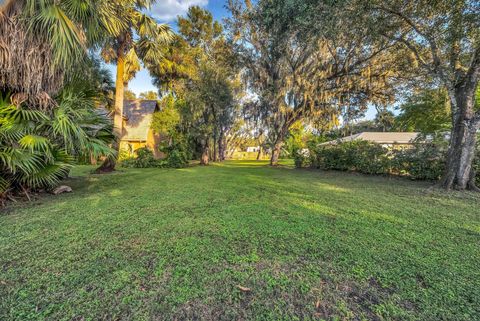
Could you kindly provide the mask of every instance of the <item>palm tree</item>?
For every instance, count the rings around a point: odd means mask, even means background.
[[[119,150],[119,141],[122,135],[123,127],[124,88],[140,69],[140,61],[142,61],[147,68],[155,65],[159,63],[163,57],[163,46],[169,43],[173,38],[173,33],[168,25],[164,24],[159,24],[151,17],[142,12],[150,6],[150,1],[134,0],[129,0],[115,4],[116,14],[124,23],[119,33],[112,37],[105,43],[102,54],[107,62],[114,61],[117,66],[115,88],[116,86],[115,101],[114,126],[114,133],[116,138],[115,149]],[[97,172],[109,172],[114,170],[116,162],[114,158],[107,158]]]
[[[111,1],[103,0],[84,1],[80,0],[18,0],[6,2],[0,9],[0,76],[0,91],[11,92],[13,101],[25,101],[31,105],[43,108],[52,107],[52,99],[61,89],[64,83],[65,74],[74,66],[83,63],[88,48],[95,48],[105,36],[118,34],[125,24],[116,14]]]

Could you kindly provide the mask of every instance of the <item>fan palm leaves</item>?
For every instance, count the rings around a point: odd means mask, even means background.
[[[16,105],[12,104],[10,95],[0,95],[0,199],[4,198],[8,192],[19,190],[27,191],[33,189],[50,188],[58,184],[61,179],[67,176],[75,158],[85,153],[95,156],[110,156],[115,152],[107,146],[112,141],[111,125],[107,116],[98,112],[95,108],[94,91],[89,90],[78,91],[79,84],[65,87],[56,99],[56,105],[53,109],[44,111],[31,109],[26,104]]]
[[[36,132],[39,126],[44,122],[48,121],[48,117],[44,116],[40,116],[41,112],[28,110],[24,109],[20,106],[11,105],[8,101],[10,97],[8,95],[0,99],[0,122],[2,126],[0,128],[0,169],[2,180],[0,188],[0,195],[5,195],[9,190],[14,189],[39,188],[54,185],[60,178],[68,173],[69,163],[64,161],[67,159],[56,159],[55,157],[58,153],[58,148],[51,143],[48,138]]]
[[[131,48],[128,52],[125,57],[125,67],[123,75],[123,79],[124,83],[127,83],[134,78],[137,72],[141,70],[141,65],[140,60],[135,49]]]
[[[0,76],[0,89],[27,95],[27,102],[33,105],[44,105],[53,106],[53,100],[47,98],[57,95],[63,84],[65,73],[79,63],[83,63],[87,53],[87,49],[99,47],[106,38],[118,35],[129,25],[116,14],[118,1],[96,0],[17,0],[9,2],[0,8]]]

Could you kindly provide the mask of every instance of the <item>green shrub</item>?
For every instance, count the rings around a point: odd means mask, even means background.
[[[162,167],[164,161],[157,160],[154,156],[152,151],[145,147],[144,148],[140,148],[135,151],[137,157],[130,157],[125,159],[121,161],[121,166],[129,168],[145,168]]]
[[[325,170],[357,171],[362,173],[371,174],[382,174],[389,171],[390,164],[388,156],[388,150],[379,145],[370,143],[363,141],[355,141],[347,143],[335,145],[323,145],[319,146],[312,151],[310,157],[310,162],[311,166],[317,168]]]
[[[298,168],[307,167],[305,163],[306,158],[301,154],[297,152],[297,153],[294,154],[294,163],[296,168]]]
[[[445,163],[448,146],[446,141],[440,136],[435,136],[426,143],[419,143],[415,144],[414,148],[401,150],[388,150],[380,145],[363,141],[357,141],[334,145],[311,146],[308,164],[300,155],[295,160],[297,167],[305,167],[309,165],[315,168],[326,170],[354,171],[367,174],[391,174],[411,177],[412,179],[425,180],[436,180],[440,179],[445,169]],[[478,173],[480,170],[480,156],[478,152],[474,162],[474,167]],[[477,175],[477,184],[480,184],[480,176]]]
[[[296,168],[309,167],[311,166],[310,154],[308,150],[309,149],[302,149],[300,150],[298,149],[293,152],[295,166]]]
[[[170,144],[172,145],[165,145],[159,149],[167,156],[161,160],[155,159],[153,152],[147,148],[140,148],[135,151],[136,155],[135,157],[128,157],[121,160],[121,166],[128,168],[153,168],[157,167],[174,168],[180,168],[185,167],[188,163],[188,156],[183,144],[175,143]]]
[[[172,168],[179,168],[186,167],[188,164],[189,155],[188,150],[188,146],[185,140],[181,135],[177,134],[173,137],[172,136],[170,143],[160,147],[160,151],[164,153],[166,156],[164,160],[166,166]]]
[[[446,150],[437,144],[433,143],[429,143],[427,144],[419,144],[414,147],[416,148],[395,152],[392,162],[392,167],[393,173],[401,175],[407,175],[414,179],[425,180],[439,180],[445,170]]]
[[[177,149],[174,149],[169,153],[167,158],[166,159],[166,163],[168,167],[173,168],[182,168],[187,166],[188,164],[188,160],[185,152]]]

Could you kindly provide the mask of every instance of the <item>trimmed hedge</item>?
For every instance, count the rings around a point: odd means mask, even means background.
[[[326,170],[353,171],[366,174],[389,174],[405,176],[420,180],[439,180],[444,171],[447,148],[445,142],[436,141],[424,144],[416,144],[414,148],[399,150],[390,150],[378,144],[362,141],[355,141],[336,145],[321,145],[310,149],[309,153],[295,154],[295,163],[297,167],[309,167]],[[476,171],[480,171],[480,159],[478,156],[475,161]],[[477,182],[480,183],[480,177],[477,176]]]
[[[440,179],[445,170],[446,151],[447,149],[434,144],[419,144],[412,149],[408,149],[394,152],[390,160],[391,166],[390,173],[401,175],[406,175],[415,179],[424,180],[436,180]]]

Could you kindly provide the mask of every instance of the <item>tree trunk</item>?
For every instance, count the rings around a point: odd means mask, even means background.
[[[217,162],[218,158],[217,157],[217,135],[218,137],[216,130],[214,131],[213,148],[213,161],[216,162]]]
[[[123,132],[123,116],[124,94],[124,80],[125,58],[124,54],[125,44],[121,42],[117,51],[117,60],[115,98],[114,129],[113,127],[114,141],[112,144],[112,148],[118,152],[120,147],[120,142]],[[97,169],[97,172],[103,172],[101,173],[111,172],[115,170],[116,162],[116,157],[115,156],[111,157],[107,157],[104,161],[102,165]]]
[[[278,163],[283,142],[277,142],[274,146],[272,153],[270,164],[272,166],[278,166]]]
[[[115,170],[116,162],[116,161],[113,155],[112,157],[106,157],[100,167],[95,170],[96,173],[99,174],[106,173],[110,173]],[[113,145],[112,143],[112,148],[114,148],[119,144],[115,143]]]
[[[473,167],[473,162],[475,155],[477,132],[480,126],[480,121],[475,118],[474,103],[474,97],[475,91],[468,91],[463,87],[459,87],[454,92],[455,97],[451,97],[452,105],[456,111],[453,116],[453,123],[446,165],[446,169],[441,183],[444,188],[448,190],[452,189],[463,190],[469,189],[476,190],[475,182],[475,173]]]
[[[205,142],[203,145],[203,149],[200,162],[201,165],[209,165],[209,158],[210,150],[208,140],[207,138]]]
[[[282,148],[289,128],[290,127],[289,122],[285,122],[277,136],[275,143],[273,147],[270,163],[271,166],[278,166],[278,163],[281,151]]]
[[[224,161],[226,157],[225,155],[226,153],[226,142],[223,131],[221,131],[219,135],[218,142],[218,151],[219,161]]]
[[[262,147],[259,147],[259,148],[256,159],[257,161],[261,159],[262,151]]]

